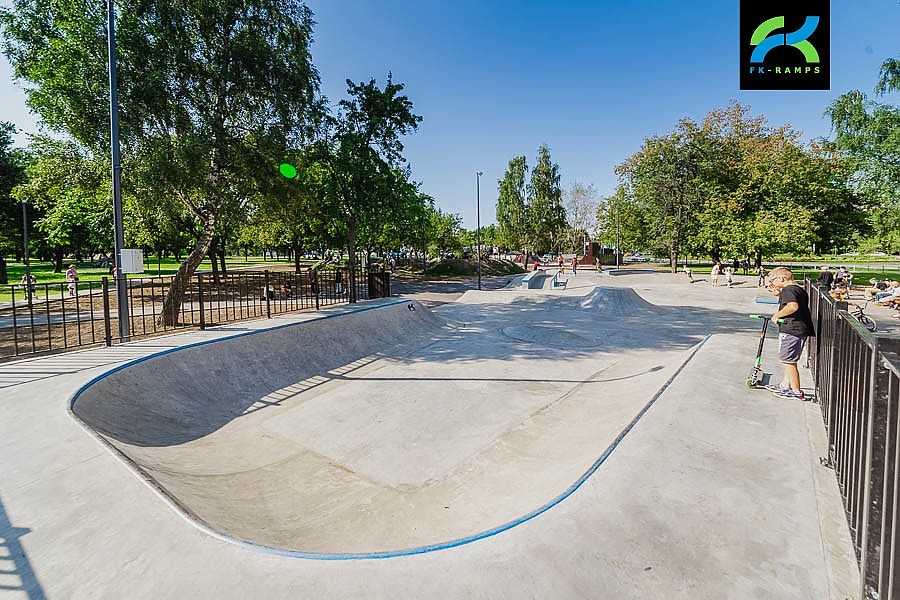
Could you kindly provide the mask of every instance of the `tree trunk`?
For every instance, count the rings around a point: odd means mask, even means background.
[[[226,240],[223,235],[220,239],[221,244],[219,248],[220,271],[222,276],[227,276],[226,255]]]
[[[172,280],[171,285],[163,303],[162,313],[157,317],[157,324],[161,326],[173,326],[177,324],[177,320],[184,297],[185,292],[195,271],[208,251],[213,237],[217,219],[215,214],[210,214],[207,218],[194,249],[186,258],[179,268]]]
[[[212,272],[213,282],[220,286],[221,282],[218,266],[217,255],[217,241],[214,236],[210,242],[207,254],[210,260]]]
[[[63,261],[64,257],[61,249],[57,248],[54,252],[54,273],[61,273],[63,270]]]
[[[754,262],[756,267],[759,268],[762,264],[762,256],[761,249],[756,249],[755,252],[755,258]]]
[[[294,258],[295,273],[300,274],[301,272],[301,266],[300,261],[301,251],[300,253],[301,248],[300,243],[298,238],[294,238],[292,241],[292,247]]]
[[[8,284],[8,280],[7,263],[6,258],[0,255],[0,284]]]

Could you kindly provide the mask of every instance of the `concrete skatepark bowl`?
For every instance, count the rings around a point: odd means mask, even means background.
[[[284,554],[316,558],[380,557],[443,548],[490,535],[528,519],[560,501],[598,466],[598,461],[686,361],[705,332],[688,326],[691,316],[649,304],[630,289],[595,288],[588,293],[535,296],[508,291],[486,292],[480,303],[461,302],[431,310],[414,301],[389,300],[295,324],[248,333],[156,354],[127,364],[84,385],[71,399],[73,414],[179,511],[215,536]],[[646,328],[664,312],[666,324]]]

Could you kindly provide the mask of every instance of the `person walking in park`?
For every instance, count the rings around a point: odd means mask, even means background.
[[[573,276],[577,275],[577,257],[573,257],[571,261],[571,265]]]
[[[690,284],[691,283],[695,282],[694,281],[691,268],[689,267],[687,263],[685,263],[683,267],[683,269],[684,273],[688,276]]]
[[[815,335],[809,307],[809,299],[805,289],[794,281],[793,274],[787,267],[777,267],[769,273],[769,291],[778,295],[779,309],[772,316],[772,322],[784,321],[779,324],[779,358],[784,370],[784,378],[780,384],[767,387],[778,397],[803,400],[804,394],[801,388],[799,371],[797,365],[807,338]]]
[[[33,297],[36,290],[36,279],[35,275],[31,274],[23,274],[20,283],[24,290],[26,295],[26,299],[30,299]]]
[[[822,265],[817,281],[817,285],[822,291],[827,293],[832,289],[832,285],[834,281],[834,275],[829,269],[828,265]]]
[[[758,287],[764,287],[766,282],[766,272],[765,268],[761,265],[757,266],[758,283]]]
[[[720,265],[718,262],[715,262],[712,267],[710,277],[711,285],[714,287],[718,287],[719,283]]]
[[[70,264],[65,274],[67,284],[68,292],[69,296],[74,296],[76,291],[76,286],[79,279],[76,266],[75,264]]]
[[[730,266],[725,266],[725,279],[727,287],[730,288],[732,287],[733,279],[733,268]]]

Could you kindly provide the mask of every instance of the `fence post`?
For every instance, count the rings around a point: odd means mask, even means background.
[[[205,319],[204,305],[203,288],[203,278],[202,274],[197,274],[198,292],[198,299],[200,312],[199,319],[200,323],[199,327],[201,331],[205,329],[206,324]]]
[[[266,301],[266,317],[267,319],[271,318],[270,291],[270,285],[269,270],[264,270],[264,294]]]
[[[843,301],[835,301],[833,309],[831,326],[833,333],[831,344],[828,374],[829,378],[827,399],[828,405],[827,423],[828,445],[828,459],[834,465],[835,439],[836,402],[837,386],[836,367],[841,341],[840,310],[847,310],[847,303]]]
[[[893,505],[894,490],[886,490],[887,471],[893,471],[897,465],[889,465],[892,457],[886,456],[891,373],[882,363],[885,359],[884,353],[896,353],[900,348],[900,340],[880,337],[876,335],[874,340],[871,369],[868,375],[871,381],[869,409],[867,417],[867,441],[865,459],[865,477],[860,560],[861,591],[860,598],[876,598],[880,590],[881,568],[884,563],[884,551],[893,554],[894,539],[885,544],[882,538],[885,513],[885,499]]]
[[[319,294],[318,271],[314,269],[310,268],[311,280],[310,288],[315,300],[315,306],[316,310],[320,310]]]
[[[108,348],[112,344],[110,310],[109,293],[109,282],[108,277],[102,277],[101,282],[102,287],[103,309],[105,343]]]

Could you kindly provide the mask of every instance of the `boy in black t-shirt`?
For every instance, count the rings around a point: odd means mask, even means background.
[[[770,291],[779,295],[779,310],[772,315],[773,322],[783,319],[784,323],[779,324],[780,340],[779,356],[784,368],[784,379],[780,386],[770,386],[776,396],[804,400],[804,394],[800,387],[799,371],[797,366],[806,338],[815,334],[809,308],[809,299],[805,289],[794,281],[792,272],[787,267],[777,267],[769,272]]]

